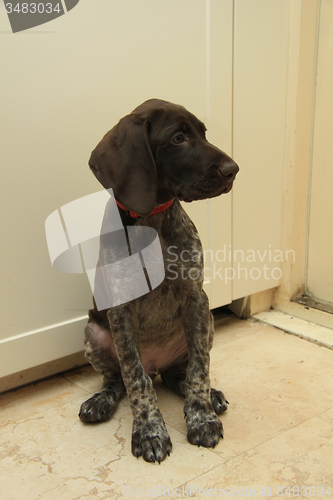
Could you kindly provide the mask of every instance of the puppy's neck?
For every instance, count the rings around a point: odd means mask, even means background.
[[[174,200],[167,201],[169,202],[157,206],[154,209],[148,216],[150,216],[158,214],[163,212],[166,210],[173,204]],[[129,210],[117,201],[116,202],[117,204],[126,214],[127,215],[132,218],[139,218],[142,217],[138,214]]]

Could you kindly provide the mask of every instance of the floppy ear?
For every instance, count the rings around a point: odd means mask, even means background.
[[[149,122],[132,113],[122,118],[118,124],[106,134],[91,154],[89,165],[96,177],[106,189],[112,188],[116,199],[129,210],[141,215],[149,215],[155,207],[157,191],[157,176],[155,163],[149,143],[148,132]]]

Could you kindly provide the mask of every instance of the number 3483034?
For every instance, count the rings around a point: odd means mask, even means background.
[[[6,12],[9,14],[13,13],[22,14],[41,14],[46,13],[50,14],[56,11],[58,14],[62,13],[62,8],[59,2],[53,6],[52,3],[36,3],[18,2],[16,3],[5,3]]]

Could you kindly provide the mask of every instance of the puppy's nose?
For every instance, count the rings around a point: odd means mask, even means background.
[[[228,161],[230,162],[222,163],[224,164],[218,166],[217,168],[220,174],[225,177],[230,178],[235,177],[239,170],[239,169],[238,165],[234,162],[232,161]]]

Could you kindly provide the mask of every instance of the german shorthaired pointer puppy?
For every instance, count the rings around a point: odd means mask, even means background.
[[[85,332],[86,358],[104,378],[102,390],[82,404],[79,416],[83,422],[97,422],[109,419],[122,396],[127,392],[133,413],[132,454],[137,457],[142,456],[148,462],[160,462],[170,455],[172,444],[158,406],[152,379],[159,373],[167,386],[185,399],[184,412],[188,431],[187,438],[191,444],[213,448],[224,434],[219,416],[228,407],[223,392],[210,388],[209,371],[209,352],[212,346],[214,327],[207,296],[203,289],[203,269],[202,246],[195,226],[182,207],[180,201],[188,202],[216,197],[230,191],[239,168],[231,158],[206,140],[204,124],[182,106],[152,98],[140,105],[106,134],[92,153],[89,163],[92,172],[106,189],[112,188],[116,200],[119,205],[123,226],[149,226],[157,231],[161,245],[165,269],[165,278],[161,284],[144,296],[100,312],[96,307],[89,311],[89,319]],[[197,259],[181,259],[184,251],[189,255],[198,255]]]

